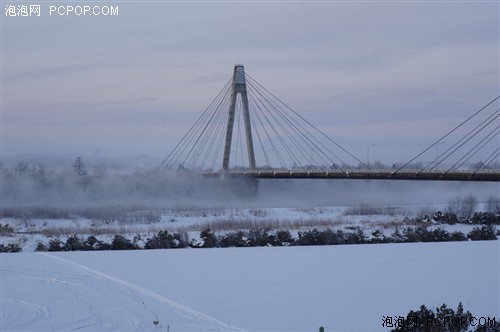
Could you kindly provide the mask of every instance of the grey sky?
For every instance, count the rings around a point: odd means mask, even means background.
[[[247,73],[302,115],[356,154],[363,154],[369,144],[378,145],[372,150],[373,158],[389,162],[408,159],[499,94],[499,44],[500,2],[258,2],[169,2],[163,1],[101,2],[65,1],[41,2],[41,17],[6,17],[4,7],[11,2],[2,1],[1,35],[2,43],[2,154],[43,152],[88,154],[97,151],[107,155],[148,154],[159,157],[165,156],[208,105],[230,77],[234,63],[244,63]],[[119,6],[119,16],[67,16],[49,15],[49,5],[80,5]]]

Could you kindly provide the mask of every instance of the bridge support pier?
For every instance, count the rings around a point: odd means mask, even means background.
[[[248,157],[249,167],[250,170],[255,170],[256,166],[253,143],[247,93],[244,69],[244,65],[235,65],[234,70],[231,97],[228,113],[228,117],[225,142],[222,169],[223,173],[227,173],[229,169],[229,163],[235,115],[237,94],[240,94],[243,108],[243,115],[245,128]]]
[[[231,193],[239,197],[244,198],[254,197],[258,194],[259,186],[259,180],[254,178],[241,178],[233,177],[229,176],[221,180],[223,184],[223,187]]]

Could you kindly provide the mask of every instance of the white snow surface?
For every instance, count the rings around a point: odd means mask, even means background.
[[[500,241],[463,242],[301,247],[154,250],[126,251],[1,254],[1,306],[0,331],[167,331],[274,331],[316,331],[323,325],[326,331],[383,331],[382,316],[402,316],[424,304],[428,307],[435,307],[445,303],[455,309],[460,302],[477,317],[486,316],[500,318]]]
[[[110,243],[115,234],[120,234],[132,240],[135,235],[140,235],[145,240],[161,230],[172,232],[186,231],[189,235],[189,239],[197,239],[201,230],[209,228],[217,232],[232,231],[236,229],[248,229],[252,227],[268,227],[275,230],[288,229],[294,236],[300,230],[316,228],[348,229],[354,227],[360,227],[367,237],[375,230],[381,231],[384,235],[389,236],[394,232],[396,227],[415,226],[414,220],[423,210],[436,211],[443,210],[443,206],[437,205],[431,206],[399,206],[379,207],[383,211],[379,214],[361,215],[348,213],[349,207],[253,208],[210,208],[184,209],[162,212],[159,221],[134,220],[133,222],[116,220],[105,222],[101,220],[92,220],[79,217],[75,219],[37,219],[27,220],[8,218],[1,219],[0,223],[13,229],[14,233],[8,236],[0,236],[0,244],[7,245],[13,243],[19,244],[23,251],[35,251],[38,241],[47,245],[52,238],[58,238],[64,242],[69,235],[76,234],[83,238],[96,234],[99,240]],[[450,232],[459,231],[466,234],[479,225],[469,224],[458,224],[454,225],[436,224],[430,227],[439,227]]]

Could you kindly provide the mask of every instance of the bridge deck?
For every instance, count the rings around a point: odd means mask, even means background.
[[[378,170],[339,172],[341,171],[309,171],[259,170],[257,171],[231,171],[224,176],[235,178],[275,179],[362,179],[385,180],[421,180],[444,181],[466,181],[489,182],[496,182],[500,181],[500,172],[496,171],[469,172],[465,171],[458,171],[445,173],[437,171],[429,172],[407,171],[402,171],[395,173],[390,170]],[[203,173],[203,175],[210,177],[222,177],[222,174],[217,172]]]

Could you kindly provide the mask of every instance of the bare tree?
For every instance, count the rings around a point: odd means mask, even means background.
[[[461,204],[461,198],[459,197],[455,197],[453,198],[448,200],[447,212],[451,214],[453,214],[458,218],[460,214]]]
[[[478,203],[476,197],[472,195],[469,195],[461,199],[460,216],[462,219],[466,220],[470,219],[476,210],[477,208]]]
[[[41,188],[45,188],[47,185],[46,169],[44,165],[39,163],[35,163],[30,166],[28,170],[29,173],[33,179]]]
[[[449,200],[447,209],[449,213],[453,214],[460,220],[467,220],[471,218],[476,211],[478,203],[476,197],[472,195],[469,195],[463,198],[458,196]]]
[[[14,167],[14,171],[20,176],[24,174],[28,169],[29,165],[28,162],[23,161],[18,161]]]
[[[81,157],[77,157],[73,165],[73,168],[76,174],[80,176],[83,176],[87,174],[86,167],[86,166]]]
[[[491,213],[500,213],[500,199],[499,197],[494,195],[491,195],[487,197],[485,209],[486,207],[486,212]]]

